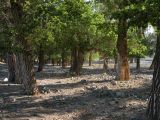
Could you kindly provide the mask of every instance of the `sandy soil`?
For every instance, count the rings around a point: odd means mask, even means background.
[[[0,120],[146,120],[145,115],[147,104],[151,83],[152,75],[152,71],[147,70],[147,68],[142,68],[140,72],[135,72],[137,70],[131,69],[131,81],[115,81],[115,73],[111,70],[105,72],[102,68],[102,64],[95,64],[90,67],[85,64],[83,71],[81,76],[77,77],[71,76],[68,72],[68,68],[62,70],[61,67],[55,66],[46,65],[44,71],[40,73],[36,73],[37,81],[42,93],[36,96],[28,96],[24,95],[22,90],[21,85],[10,84],[3,81],[3,80],[7,75],[7,68],[5,64],[0,64]]]

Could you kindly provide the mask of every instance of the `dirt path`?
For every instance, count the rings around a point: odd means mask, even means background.
[[[37,96],[24,96],[20,85],[9,84],[2,81],[7,73],[5,64],[1,64],[0,67],[2,68],[0,72],[1,73],[0,80],[1,78],[0,89],[0,120],[146,120],[145,115],[149,93],[149,89],[151,84],[152,72],[146,69],[142,69],[141,73],[136,73],[136,70],[131,70],[132,73],[130,81],[115,81],[115,73],[110,70],[106,74],[102,68],[101,64],[96,64],[90,68],[85,64],[83,71],[83,75],[79,77],[72,77],[67,73],[68,69],[63,70],[59,67],[54,67],[48,66],[50,65],[45,66],[45,70],[41,73],[36,74],[38,83],[43,93]]]

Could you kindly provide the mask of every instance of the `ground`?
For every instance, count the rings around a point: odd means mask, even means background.
[[[137,72],[131,65],[131,81],[116,81],[115,76],[116,73],[111,69],[104,71],[101,63],[94,64],[90,67],[85,63],[81,76],[77,77],[71,76],[68,72],[68,68],[64,69],[58,66],[46,65],[44,71],[40,73],[36,73],[37,81],[42,93],[36,96],[28,96],[24,95],[22,90],[21,85],[10,84],[4,81],[4,78],[7,77],[7,68],[5,64],[1,63],[0,67],[0,120],[146,120],[145,116],[147,104],[148,99],[150,90],[152,75],[152,71],[148,71],[148,66],[141,68],[141,72]],[[110,64],[110,68],[112,68],[112,64]]]

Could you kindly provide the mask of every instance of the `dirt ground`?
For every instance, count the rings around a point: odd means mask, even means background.
[[[69,68],[63,69],[57,66],[46,65],[44,71],[40,73],[36,73],[37,81],[42,93],[36,96],[28,96],[24,95],[22,90],[21,85],[10,84],[3,81],[6,76],[7,78],[7,69],[6,65],[1,63],[0,66],[0,120],[146,120],[145,116],[147,104],[148,99],[150,90],[152,75],[152,71],[149,71],[147,67],[146,68],[142,68],[140,72],[138,72],[131,67],[131,81],[115,81],[115,72],[111,69],[105,72],[102,68],[102,64],[94,64],[90,67],[85,63],[81,76],[77,77],[73,77],[68,73]],[[109,66],[112,68],[112,65]]]

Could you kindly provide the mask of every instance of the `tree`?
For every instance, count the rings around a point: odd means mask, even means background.
[[[131,57],[135,57],[136,59],[136,64],[137,62],[136,67],[136,68],[139,72],[140,70],[140,58],[146,57],[144,56],[147,55],[148,51],[147,53],[148,50],[147,49],[148,47],[146,43],[147,41],[148,40],[144,38],[144,33],[142,28],[135,27],[131,27],[128,32],[128,37],[129,41],[128,39],[129,51],[129,56]]]
[[[118,60],[119,64],[118,73],[117,79],[122,80],[129,80],[129,73],[130,75],[129,71],[128,56],[127,38],[127,32],[128,26],[127,19],[122,17],[122,18],[119,19],[118,28],[118,34],[117,45],[117,49],[119,56],[118,54],[119,58],[118,56],[119,59]]]
[[[33,55],[31,47],[32,46],[30,40],[26,39],[25,36],[25,31],[22,29],[26,29],[22,27],[23,22],[25,21],[25,16],[24,18],[25,12],[24,10],[23,12],[23,6],[24,2],[16,1],[17,2],[11,1],[11,11],[13,16],[15,29],[17,33],[16,37],[15,38],[15,42],[17,42],[17,44],[21,46],[22,50],[22,52],[17,54],[17,61],[19,61],[21,63],[19,67],[20,67],[21,73],[20,75],[19,73],[20,78],[23,78],[22,83],[22,85],[26,94],[33,94],[33,95],[38,93],[38,89],[35,78],[34,74],[33,65],[33,58],[32,60]]]
[[[155,61],[153,76],[152,85],[151,94],[150,94],[148,106],[147,111],[147,116],[148,116],[150,120],[159,120],[160,118],[160,103],[159,105],[160,101],[159,95],[160,93],[160,24],[159,13],[160,7],[159,9],[160,2],[159,0],[151,1],[152,0],[147,0],[146,4],[147,10],[150,16],[149,17],[150,22],[157,27],[157,47],[155,55],[156,56]]]
[[[128,20],[127,12],[125,12],[125,7],[126,7],[128,2],[124,2],[123,0],[121,1],[111,1],[107,0],[103,3],[106,5],[106,17],[107,15],[108,19],[109,19],[115,18],[112,20],[117,20],[118,22],[117,32],[118,36],[117,41],[117,45],[118,59],[119,63],[117,64],[119,64],[117,68],[118,68],[117,73],[117,79],[122,80],[129,80],[129,72],[128,55],[127,38],[128,24],[127,20]],[[112,18],[111,17],[112,15]]]
[[[159,120],[160,118],[160,108],[159,110],[160,106],[159,101],[160,101],[159,96],[160,90],[159,92],[160,88],[160,71],[159,73],[160,65],[160,35],[158,31],[157,35],[158,33],[157,40],[157,47],[156,51],[154,68],[153,76],[152,85],[151,94],[149,100],[147,112],[148,117],[152,120]],[[157,24],[157,28],[159,32],[160,30],[160,19]]]
[[[152,62],[149,68],[150,70],[154,69],[154,66],[156,58],[155,53],[156,49],[158,49],[157,46],[158,48],[157,43],[157,37],[156,32],[152,33],[151,33],[146,36],[145,39],[147,39],[147,43],[146,43],[148,47],[147,46],[148,51],[148,55],[151,56],[155,55],[154,56]]]
[[[83,65],[84,57],[85,52],[88,51],[89,47],[93,40],[92,38],[95,34],[97,24],[99,24],[103,22],[103,17],[102,15],[95,12],[94,11],[91,3],[87,3],[83,0],[66,0],[59,5],[59,11],[60,9],[62,16],[61,14],[60,20],[65,24],[62,31],[62,29],[60,29],[63,36],[60,38],[62,42],[61,42],[63,47],[61,48],[69,48],[71,52],[71,59],[72,59],[70,71],[75,73],[75,74],[79,75]],[[68,45],[70,46],[65,46]]]
[[[7,65],[8,65],[8,76],[9,82],[15,83],[16,82],[15,79],[15,54],[13,52],[12,40],[13,40],[12,34],[13,26],[11,22],[12,17],[11,14],[10,8],[11,6],[9,1],[1,1],[0,18],[0,25],[1,27],[0,32],[1,30],[0,35],[0,40],[1,44],[0,47],[1,51],[1,55],[5,57]]]
[[[106,15],[110,17],[110,19],[116,20],[118,22],[117,33],[118,34],[117,43],[118,61],[119,61],[118,66],[117,79],[122,80],[129,80],[130,74],[129,70],[128,57],[128,53],[127,34],[129,27],[134,26],[139,26],[137,27],[144,26],[145,26],[148,21],[145,18],[145,12],[144,1],[139,1],[127,0],[129,1],[121,0],[117,1],[115,0],[111,1],[109,0],[105,0],[104,4],[105,3],[107,11]],[[143,19],[143,21],[140,21],[140,19]]]
[[[92,43],[90,44],[89,51],[96,50],[94,51],[98,51],[104,61],[104,67],[102,68],[107,68],[108,64],[107,65],[108,61],[109,58],[113,58],[115,53],[116,43],[117,39],[117,35],[116,33],[117,29],[116,26],[117,24],[115,20],[112,20],[109,18],[110,14],[108,10],[109,10],[108,8],[106,13],[106,9],[105,6],[102,2],[101,4],[101,1],[97,1],[93,0],[93,6],[95,11],[100,14],[105,14],[104,20],[105,21],[100,24],[98,24],[96,29],[95,30],[95,34],[96,35],[92,36]]]
[[[7,54],[7,58],[8,72],[8,81],[14,83],[16,82],[16,76],[15,78],[16,71],[15,73],[16,69],[16,66],[15,68],[16,62],[16,57],[14,53],[12,52],[8,52]]]
[[[3,4],[5,4],[5,9],[3,9],[3,12],[6,13],[2,16],[4,17],[3,21],[6,22],[8,29],[11,33],[11,36],[9,36],[9,39],[13,40],[10,45],[15,49],[16,58],[15,77],[16,81],[18,81],[22,82],[22,85],[26,94],[36,94],[38,93],[38,89],[34,75],[33,65],[32,54],[31,44],[30,40],[26,39],[27,32],[26,31],[27,24],[24,22],[27,22],[27,14],[25,17],[24,3],[27,1],[16,1],[10,0],[12,1],[3,1]],[[14,70],[15,69],[10,70],[13,72]],[[7,12],[5,11],[7,8]]]
[[[51,45],[54,49],[55,45],[55,34],[54,30],[56,29],[58,25],[54,22],[57,22],[58,21],[57,17],[58,11],[57,13],[55,2],[57,1],[48,2],[50,1],[31,1],[29,5],[26,8],[29,15],[29,17],[34,18],[34,22],[33,22],[30,25],[32,29],[32,30],[27,37],[28,39],[32,39],[33,53],[34,51],[35,56],[38,60],[38,72],[41,72],[43,69],[44,63],[45,65],[46,56],[50,56],[47,54],[50,53],[51,49]],[[33,23],[35,24],[34,26]]]
[[[93,52],[92,49],[89,53],[89,66],[93,65],[92,64],[92,56]]]

